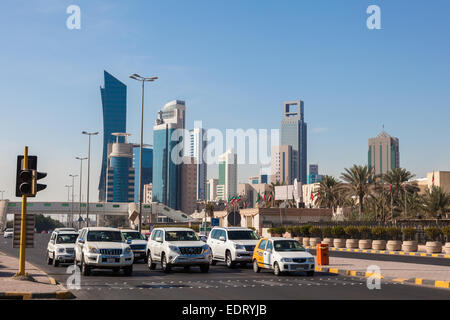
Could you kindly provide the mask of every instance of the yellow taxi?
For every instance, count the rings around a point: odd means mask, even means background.
[[[299,241],[293,239],[274,237],[272,238],[261,238],[255,247],[252,259],[254,272],[260,272],[261,269],[269,269],[273,270],[274,274],[278,276],[284,273],[297,272],[305,272],[309,276],[314,276],[315,263],[314,256],[309,253],[306,250]]]

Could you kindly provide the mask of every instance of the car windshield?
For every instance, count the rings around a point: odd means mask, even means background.
[[[9,228],[4,231],[6,232],[13,232],[13,229]]]
[[[199,241],[199,239],[196,233],[192,231],[166,231],[165,236],[165,240],[168,241]]]
[[[61,234],[63,235],[58,235],[57,240],[56,238],[56,243],[75,243],[78,236],[78,234]]]
[[[231,240],[258,240],[258,236],[256,235],[254,231],[248,230],[236,230],[234,231],[228,231],[228,238]]]
[[[274,247],[275,251],[283,252],[290,251],[305,251],[305,249],[298,241],[294,240],[282,240],[278,241],[274,241]]]
[[[119,231],[109,231],[104,230],[100,231],[89,231],[87,235],[87,241],[98,242],[123,242],[123,238],[121,232]]]
[[[144,237],[141,233],[137,232],[122,232],[123,236],[125,239],[126,240],[144,240]]]

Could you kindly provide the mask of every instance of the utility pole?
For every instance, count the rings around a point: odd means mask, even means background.
[[[80,160],[80,181],[79,198],[79,212],[78,225],[78,229],[82,228],[81,227],[81,220],[82,222],[81,213],[82,193],[82,162],[87,159],[87,157],[83,158],[84,157],[76,157],[77,160]]]
[[[69,174],[70,177],[72,177],[72,187],[71,185],[72,191],[72,196],[71,213],[71,227],[74,227],[74,178],[79,176],[77,175],[75,175]]]
[[[98,135],[99,132],[93,132],[91,133],[84,131],[83,130],[82,134],[90,136],[89,137],[88,158],[88,168],[87,187],[87,193],[86,212],[86,219],[87,227],[89,227],[89,197],[90,177],[90,156],[91,140],[91,136],[94,135]]]
[[[22,194],[22,201],[21,224],[20,246],[19,261],[19,272],[15,275],[20,276],[26,276],[25,269],[25,264],[26,242],[26,224],[27,202],[27,196]],[[24,151],[23,165],[22,169],[27,171],[28,167],[28,146],[25,146]]]

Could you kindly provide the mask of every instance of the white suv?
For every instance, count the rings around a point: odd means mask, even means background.
[[[182,266],[188,270],[190,266],[199,266],[202,272],[208,272],[211,258],[211,251],[209,246],[199,239],[197,235],[192,229],[186,228],[156,228],[152,230],[151,236],[148,240],[147,249],[147,259],[148,266],[151,270],[155,269],[157,262],[160,262],[164,272],[170,272],[172,267],[177,266]]]
[[[61,231],[56,228],[51,235],[49,242],[47,246],[47,264],[49,265],[53,264],[56,268],[60,263],[74,263],[74,253],[75,243],[78,236],[78,232],[74,231]]]
[[[125,240],[131,240],[131,242],[130,246],[133,252],[134,256],[134,262],[138,261],[138,260],[142,259],[146,260],[146,254],[147,242],[142,234],[138,231],[130,229],[122,229],[121,231],[123,236]]]
[[[91,269],[111,269],[116,273],[123,269],[126,276],[131,276],[133,271],[133,253],[129,245],[123,237],[119,229],[102,227],[89,227],[82,229],[75,246],[75,265],[81,264],[81,273],[85,276],[90,275]]]
[[[225,261],[227,266],[231,268],[235,266],[238,261],[241,265],[245,265],[247,263],[251,263],[254,249],[259,239],[255,232],[251,229],[240,227],[214,227],[211,231],[207,241],[207,243],[211,248],[213,256],[211,264],[215,265],[217,261]]]

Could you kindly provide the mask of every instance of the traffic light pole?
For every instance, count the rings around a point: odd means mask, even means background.
[[[27,196],[22,194],[22,202],[21,223],[20,246],[19,269],[17,276],[26,276],[25,269],[25,263],[26,241],[26,222],[27,200]],[[28,170],[28,148],[29,147],[25,146],[24,151],[23,168],[21,169]]]

